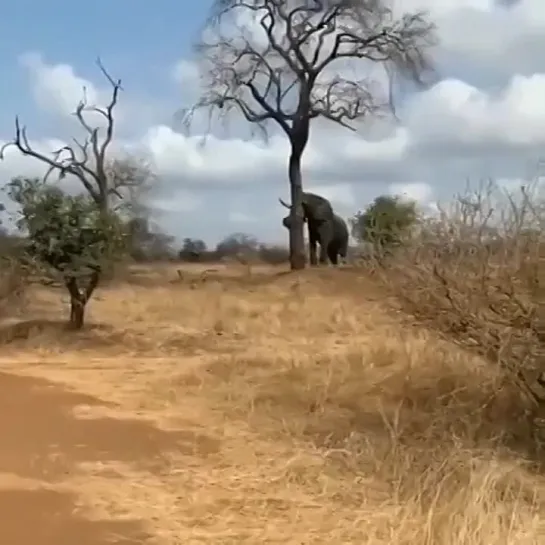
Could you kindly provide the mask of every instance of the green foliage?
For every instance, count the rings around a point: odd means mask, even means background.
[[[28,235],[26,251],[29,257],[44,265],[62,273],[65,279],[76,278],[102,272],[103,268],[115,257],[121,254],[125,246],[126,233],[119,218],[110,212],[99,209],[96,203],[87,195],[69,195],[60,188],[47,184],[40,179],[17,177],[9,183],[7,189],[9,197],[20,206],[19,217],[17,227]]]
[[[207,245],[202,239],[184,238],[182,248],[179,250],[178,255],[179,259],[183,261],[196,262],[203,260],[204,256],[207,252]]]
[[[359,242],[371,243],[376,248],[390,248],[400,244],[404,238],[419,221],[419,215],[414,201],[407,201],[395,196],[380,196],[363,212],[359,212],[350,221],[352,229],[352,236]]]
[[[200,239],[194,239],[187,237],[183,241],[183,245],[181,251],[187,254],[198,253],[202,253],[207,251],[207,247],[205,242]]]

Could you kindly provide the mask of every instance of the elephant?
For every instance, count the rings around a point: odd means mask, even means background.
[[[310,264],[313,266],[317,265],[316,244],[320,243],[320,253],[319,260],[321,264],[326,264],[328,260],[334,265],[338,265],[338,257],[346,259],[348,247],[349,232],[345,221],[339,216],[335,214],[329,201],[323,197],[312,193],[304,192],[303,200],[304,221],[308,223],[309,241],[309,252]],[[291,216],[287,215],[282,222],[284,226],[289,229],[291,224]],[[290,205],[279,199],[280,203],[285,207],[291,210]]]

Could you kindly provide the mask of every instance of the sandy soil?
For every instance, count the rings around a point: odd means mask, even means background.
[[[23,317],[0,331],[4,341],[0,377],[0,533],[2,545],[47,545],[264,543],[313,544],[536,544],[545,542],[545,479],[532,467],[524,426],[513,417],[512,400],[497,370],[409,323],[366,280],[348,270],[298,275],[243,271],[204,278],[193,270],[180,276],[167,267],[139,275],[138,280],[102,289],[89,308],[89,327],[82,333],[69,335],[58,326],[66,311],[62,291],[35,289]],[[497,440],[509,430],[510,443]]]

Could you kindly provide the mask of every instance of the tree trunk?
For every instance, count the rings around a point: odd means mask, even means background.
[[[290,263],[291,270],[301,270],[305,268],[306,260],[304,242],[304,217],[302,205],[302,197],[303,191],[302,187],[301,160],[302,153],[292,149],[289,161],[289,178],[291,194],[291,202],[292,206],[290,211],[291,219],[291,225],[289,233]]]
[[[70,314],[69,327],[75,330],[79,330],[83,328],[85,323],[85,313],[86,305],[98,285],[100,277],[100,273],[98,270],[93,272],[89,280],[89,282],[85,290],[81,290],[78,284],[78,280],[74,277],[66,277],[65,282],[66,286],[70,295]]]
[[[80,300],[76,298],[71,297],[70,320],[69,324],[71,329],[78,330],[82,329],[84,325],[85,312],[86,302]]]

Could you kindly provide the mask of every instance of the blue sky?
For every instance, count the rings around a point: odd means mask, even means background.
[[[159,179],[154,195],[155,219],[178,238],[198,236],[212,244],[234,231],[252,232],[263,240],[282,242],[288,238],[280,223],[284,210],[278,205],[277,196],[287,197],[287,143],[282,137],[272,138],[268,145],[248,138],[239,122],[220,139],[212,139],[204,149],[198,145],[199,125],[192,136],[182,134],[173,117],[178,107],[199,97],[198,68],[190,49],[204,23],[211,2],[160,2],[160,10],[144,2],[96,2],[80,5],[62,0],[41,3],[22,0],[2,7],[0,59],[3,83],[0,87],[0,142],[13,136],[13,117],[17,112],[28,126],[29,134],[45,148],[79,134],[69,115],[79,101],[82,82],[103,97],[109,90],[93,62],[98,54],[114,77],[122,77],[125,90],[122,96],[118,137],[126,144],[136,145],[152,159]],[[430,8],[430,17],[438,24],[440,45],[434,52],[439,80],[430,90],[405,96],[399,125],[371,122],[354,134],[322,122],[315,123],[304,163],[305,187],[329,197],[340,214],[347,218],[382,193],[405,193],[429,209],[464,187],[467,179],[489,175],[511,185],[530,172],[545,150],[545,7],[543,0],[516,2],[508,9],[491,0],[403,0],[404,9]],[[35,173],[37,166],[14,156],[0,164],[0,173],[5,180],[19,173]]]
[[[161,0],[161,10],[151,9],[150,3],[139,0],[120,2],[101,0],[80,4],[66,0],[51,0],[47,2],[32,0],[23,0],[3,6],[0,21],[0,33],[2,40],[0,51],[3,84],[0,88],[0,99],[4,105],[9,104],[10,108],[0,110],[0,123],[8,122],[15,110],[25,118],[36,118],[32,125],[33,131],[39,131],[40,119],[44,113],[33,107],[26,75],[18,63],[18,56],[27,51],[40,52],[51,62],[62,62],[76,67],[79,75],[92,80],[96,77],[95,57],[100,56],[111,73],[122,78],[127,91],[144,95],[154,95],[159,88],[174,103],[177,98],[177,90],[168,76],[169,69],[177,60],[190,54],[191,45],[206,17],[211,1],[189,2]]]

